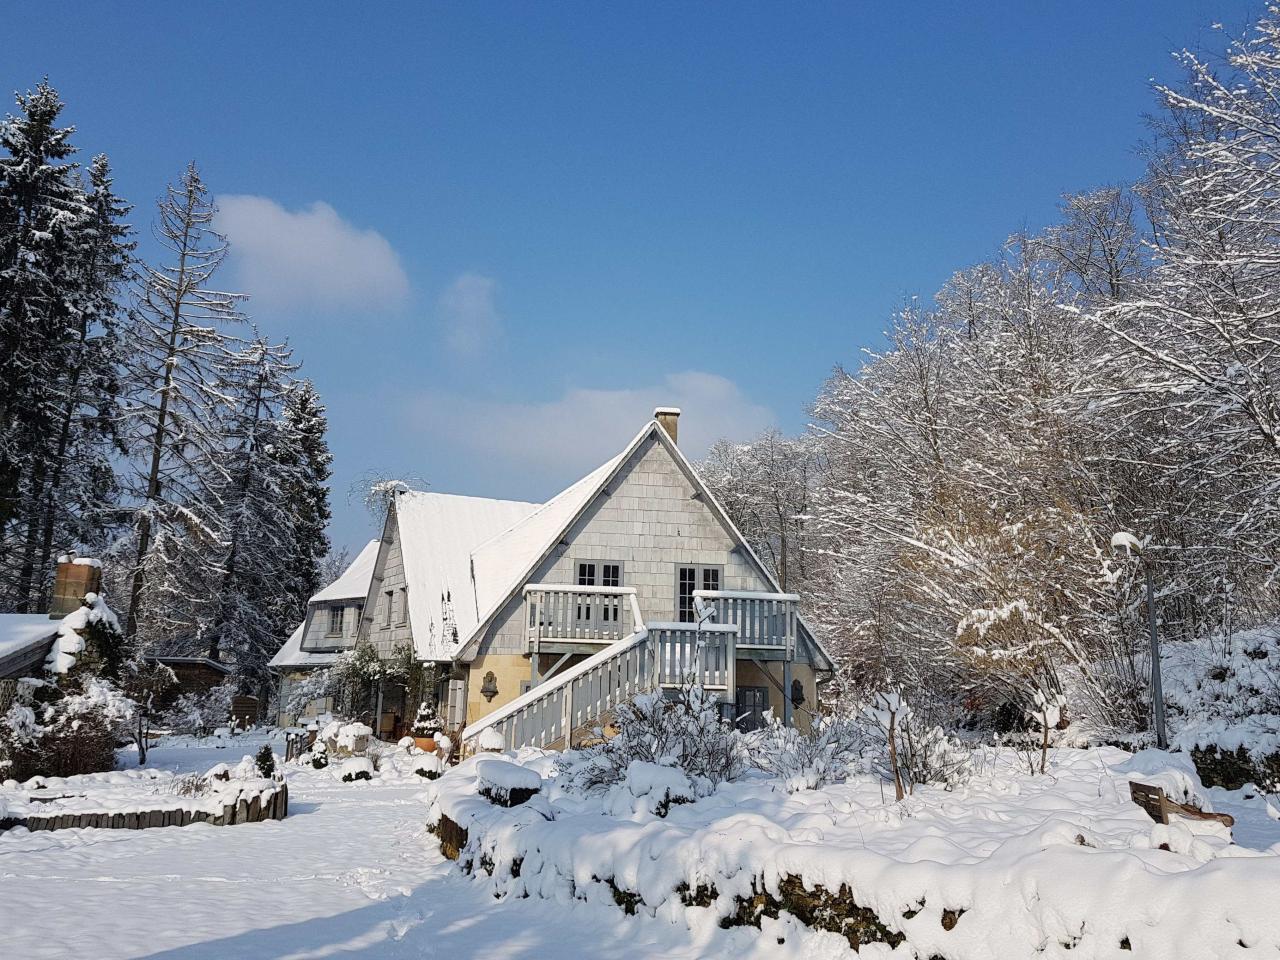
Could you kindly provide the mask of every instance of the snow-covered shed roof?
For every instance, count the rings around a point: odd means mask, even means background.
[[[0,614],[0,678],[25,673],[31,662],[37,663],[45,658],[41,648],[49,644],[58,631],[61,622],[50,619],[48,613],[26,614]]]
[[[475,629],[478,613],[472,578],[472,552],[481,544],[511,528],[540,509],[535,503],[406,490],[396,496],[394,507],[400,541],[405,580],[408,590],[410,622],[418,655],[425,660],[451,660],[457,649],[451,631],[444,628],[442,598],[449,597],[459,637],[467,637]]]
[[[328,667],[334,663],[340,651],[330,650],[317,652],[301,650],[301,646],[306,624],[305,620],[298,626],[267,665],[272,668],[311,667]]]
[[[313,595],[308,602],[330,601],[354,599],[364,599],[368,594],[370,582],[378,552],[379,540],[373,539],[366,545],[348,567],[336,580]]]

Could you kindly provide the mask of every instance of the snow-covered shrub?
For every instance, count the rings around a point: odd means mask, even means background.
[[[896,798],[900,800],[913,793],[917,785],[927,783],[955,786],[967,779],[972,771],[970,752],[958,741],[946,734],[940,726],[921,722],[899,694],[893,691],[878,693],[864,709],[860,718],[868,734],[867,739],[872,770],[895,785]]]
[[[255,756],[255,762],[260,776],[267,778],[271,778],[275,775],[276,769],[276,758],[271,746],[264,743]]]
[[[497,806],[510,807],[520,805],[542,789],[542,778],[534,769],[493,757],[478,758],[475,767],[479,794]]]
[[[440,777],[444,771],[444,764],[440,757],[435,754],[425,753],[413,757],[411,770],[415,774],[429,780],[434,780]]]
[[[477,751],[482,752],[502,752],[505,748],[505,739],[498,729],[491,726],[481,731],[477,741]]]
[[[373,779],[374,769],[372,761],[366,757],[347,757],[336,770],[336,775],[342,782],[369,781]]]
[[[323,740],[317,739],[313,744],[307,756],[311,766],[315,769],[323,769],[329,765],[329,759],[326,745]]]
[[[205,736],[226,724],[235,692],[234,686],[228,682],[204,690],[181,693],[163,716],[164,723],[174,732],[196,736]]]
[[[1280,627],[1270,627],[1235,634],[1227,638],[1207,638],[1189,642],[1164,644],[1162,658],[1164,687],[1173,747],[1190,752],[1206,782],[1235,789],[1250,781],[1265,789],[1280,790],[1280,687]]]
[[[836,715],[815,718],[811,730],[807,732],[783,724],[771,715],[767,725],[747,737],[753,765],[782,780],[788,793],[803,789],[814,789],[845,777],[851,764],[861,756],[866,744],[866,731],[853,717]]]
[[[366,724],[356,722],[338,725],[337,729],[324,737],[329,745],[330,750],[338,755],[354,755],[363,754],[369,747],[373,732],[372,728]]]
[[[441,731],[441,724],[435,703],[429,700],[424,700],[419,706],[412,726],[413,734],[418,737],[434,737]]]
[[[633,761],[677,767],[689,775],[699,795],[706,795],[720,782],[738,777],[748,764],[743,737],[721,718],[719,698],[697,686],[682,688],[669,698],[658,692],[642,694],[616,708],[611,725],[616,733],[590,746],[566,752],[558,763],[567,783],[581,791],[621,783]]]
[[[673,804],[689,803],[698,798],[693,783],[685,772],[676,767],[635,760],[628,766],[625,778],[608,790],[603,803],[605,812],[614,817],[629,818],[648,814],[664,818]]]
[[[1067,698],[1061,693],[1048,694],[1038,688],[1034,692],[1032,705],[1026,712],[1027,718],[1035,729],[1039,731],[1039,757],[1038,772],[1042,774],[1047,772],[1048,749],[1056,731],[1064,717]]]
[[[115,748],[126,736],[134,716],[135,704],[109,681],[97,678],[80,678],[69,691],[46,681],[29,681],[26,685],[33,695],[29,704],[15,703],[0,721],[0,760],[6,776],[25,781],[35,775],[64,777],[114,769]]]
[[[398,748],[411,754],[417,749],[415,741],[413,737],[407,736],[401,738],[397,743]]]

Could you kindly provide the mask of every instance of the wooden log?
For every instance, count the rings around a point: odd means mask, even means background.
[[[248,822],[248,811],[249,805],[247,799],[241,797],[236,804],[235,819],[235,823],[240,824]]]
[[[250,822],[258,822],[261,818],[261,794],[254,794],[248,803],[247,812],[247,820]]]
[[[133,830],[140,829],[139,818],[139,814],[135,812],[129,812],[125,814],[125,828]]]
[[[113,829],[120,829],[124,827],[124,815],[121,813],[116,813],[111,815],[109,826]]]

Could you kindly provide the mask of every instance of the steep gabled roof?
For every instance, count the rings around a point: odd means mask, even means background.
[[[495,611],[495,607],[503,602],[511,587],[520,585],[544,554],[546,550],[583,510],[622,458],[620,454],[576,482],[513,526],[476,547],[471,558],[477,616],[473,620],[472,627]],[[460,636],[469,636],[460,629]]]
[[[425,660],[451,660],[458,650],[451,627],[445,623],[444,597],[450,601],[459,637],[469,636],[476,626],[477,610],[471,572],[472,551],[480,544],[504,532],[539,510],[539,504],[427,492],[408,491],[398,494],[393,505],[408,592],[409,617],[418,656]]]
[[[330,666],[335,662],[341,651],[332,649],[321,651],[305,651],[301,647],[306,625],[305,619],[294,631],[267,665],[271,668],[317,668]]]
[[[744,551],[766,581],[778,592],[780,587],[664,428],[654,419],[639,431],[622,452],[565,490],[513,528],[476,548],[472,558],[475,589],[480,613],[471,632],[458,628],[462,642],[454,655],[465,662],[475,657],[484,630],[507,602],[522,588],[529,578],[601,492],[607,489],[637,449],[652,435],[663,446],[737,546]],[[830,657],[807,625],[804,631],[812,637],[818,654],[830,663]]]
[[[310,598],[309,602],[362,599],[367,596],[371,578],[378,552],[379,540],[370,540],[344,572],[333,582],[319,591]]]

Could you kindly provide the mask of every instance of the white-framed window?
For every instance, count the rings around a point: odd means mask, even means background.
[[[331,606],[328,610],[329,621],[328,626],[327,635],[332,636],[342,636],[343,632],[344,616],[344,608],[339,605],[337,606]]]
[[[617,588],[622,586],[622,563],[615,561],[591,560],[576,561],[576,570],[577,586],[597,586]],[[603,622],[614,623],[620,619],[620,603],[612,600],[600,603],[600,617]],[[577,611],[579,621],[590,620],[590,609],[579,606]]]
[[[407,587],[401,587],[399,590],[400,599],[398,624],[402,625],[408,623],[408,614]]]
[[[383,624],[384,627],[388,627],[392,624],[393,620],[395,593],[393,590],[386,590],[384,593],[385,602]]]
[[[677,565],[676,574],[676,608],[678,622],[694,622],[696,618],[693,593],[697,590],[719,591],[722,587],[722,567],[718,565]]]

